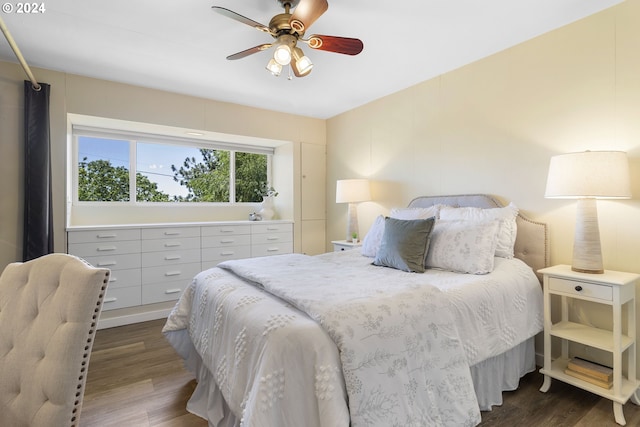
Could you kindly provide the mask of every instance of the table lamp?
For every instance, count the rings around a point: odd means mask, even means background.
[[[558,198],[577,199],[577,215],[575,229],[573,252],[572,270],[585,273],[604,273],[600,241],[597,211],[597,199],[631,199],[631,194],[628,162],[626,153],[618,151],[584,151],[553,156],[550,161],[545,194],[545,198]]]
[[[359,237],[357,214],[357,203],[371,200],[370,187],[369,181],[365,179],[347,179],[345,180],[338,180],[336,187],[336,203],[348,203],[348,211],[347,234],[346,240],[351,241],[354,234]]]

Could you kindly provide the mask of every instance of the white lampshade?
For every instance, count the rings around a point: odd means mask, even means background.
[[[546,186],[545,197],[550,198],[612,198],[623,199],[631,197],[628,160],[625,152],[618,151],[587,151],[583,152],[558,155],[551,158]]]
[[[579,272],[590,273],[604,273],[600,241],[596,199],[602,198],[621,199],[630,198],[631,194],[628,162],[626,153],[618,151],[588,151],[584,152],[564,154],[552,157],[550,163],[545,194],[545,198],[578,198],[576,225],[574,239],[572,269]]]
[[[336,187],[336,203],[357,203],[371,200],[370,187],[369,181],[366,179],[348,179],[346,180],[338,180]]]

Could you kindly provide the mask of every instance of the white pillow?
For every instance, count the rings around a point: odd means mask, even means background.
[[[427,219],[433,217],[438,218],[439,210],[442,205],[434,205],[429,207],[423,208],[392,208],[389,216],[396,219],[408,220],[419,219]]]
[[[495,255],[496,256],[510,259],[514,257],[514,248],[517,232],[516,218],[518,213],[518,209],[512,202],[508,206],[501,208],[488,208],[484,209],[475,207],[465,207],[455,208],[444,206],[440,211],[440,219],[447,220],[464,220],[476,222],[484,222],[494,220],[499,220],[498,238]]]
[[[385,228],[385,220],[383,215],[379,215],[375,220],[371,227],[365,236],[362,243],[361,251],[362,255],[369,257],[375,257],[380,247]]]
[[[430,237],[430,243],[426,261],[426,268],[436,268],[460,273],[485,274],[492,272],[494,265],[494,257],[497,240],[497,231],[499,227],[499,221],[495,220],[483,222],[474,222],[463,220],[452,221],[437,220]]]

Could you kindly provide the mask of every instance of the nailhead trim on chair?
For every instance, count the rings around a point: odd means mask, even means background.
[[[86,382],[84,378],[85,376],[86,366],[88,365],[90,354],[90,350],[92,347],[93,337],[95,334],[96,321],[100,313],[109,278],[110,272],[106,272],[101,289],[92,318],[93,321],[88,332],[86,342],[90,344],[85,347],[85,352],[81,363],[80,374],[78,378],[78,382],[76,395],[76,399],[74,403],[70,425],[72,427],[79,427],[77,414],[81,408],[82,400],[83,402],[84,389]]]

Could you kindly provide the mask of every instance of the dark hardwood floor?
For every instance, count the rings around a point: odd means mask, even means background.
[[[194,378],[182,367],[182,362],[160,332],[165,320],[159,320],[98,331],[91,356],[81,420],[82,427],[137,426],[170,427],[207,427],[207,421],[186,412],[186,403],[195,386]],[[516,426],[535,426],[598,427],[615,426],[611,401],[554,380],[549,393],[538,392],[543,377],[536,371],[524,377],[518,390],[504,393],[504,403],[490,412],[483,412],[481,426],[511,427]],[[628,426],[640,426],[640,408],[629,402],[623,407]]]

